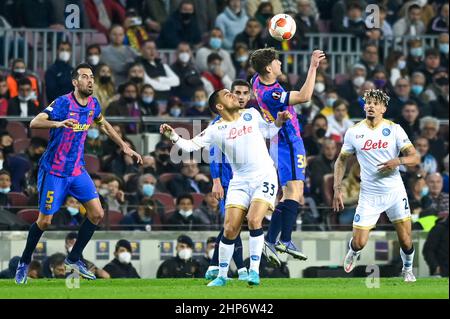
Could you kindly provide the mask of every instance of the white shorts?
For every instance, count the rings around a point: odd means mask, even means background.
[[[275,168],[271,168],[265,175],[251,178],[244,178],[236,176],[231,180],[227,191],[225,208],[234,207],[240,208],[247,211],[252,201],[259,201],[266,202],[269,206],[269,210],[273,211],[278,190],[278,177]]]
[[[409,206],[408,197],[404,188],[402,189],[398,189],[384,195],[371,195],[360,193],[358,204],[354,218],[353,225],[354,228],[367,229],[372,229],[376,225],[381,213],[385,212],[392,223],[396,223],[404,221],[411,218],[410,208]]]

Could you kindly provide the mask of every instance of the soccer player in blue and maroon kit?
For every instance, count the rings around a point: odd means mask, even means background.
[[[293,105],[306,102],[311,99],[315,84],[316,72],[320,62],[326,57],[323,51],[316,50],[312,53],[310,65],[305,83],[299,91],[292,91],[286,92],[282,86],[278,83],[277,78],[282,74],[281,65],[277,51],[273,48],[267,48],[254,51],[250,59],[251,65],[257,72],[252,79],[253,90],[261,110],[267,121],[274,121],[278,112],[288,110],[292,116],[281,128],[277,136],[271,141],[270,152],[272,158],[277,166],[279,181],[283,190],[283,196],[272,215],[271,223],[266,238],[264,253],[271,261],[280,265],[276,251],[285,252],[300,260],[304,260],[308,257],[301,253],[291,240],[291,235],[298,211],[300,203],[303,203],[303,184],[305,179],[306,157],[303,141],[301,137],[298,119]],[[281,230],[280,241],[276,240]]]
[[[83,251],[104,215],[94,183],[85,169],[84,156],[84,144],[89,127],[95,122],[100,130],[120,146],[123,152],[128,155],[136,158],[138,163],[143,163],[140,155],[132,150],[120,137],[108,122],[103,118],[98,100],[91,96],[93,92],[94,78],[91,66],[82,62],[75,68],[72,74],[72,83],[75,88],[73,92],[56,99],[41,113],[36,116],[30,123],[30,127],[34,129],[50,129],[50,138],[48,146],[39,163],[38,181],[39,201],[39,215],[37,221],[31,225],[28,236],[26,245],[17,269],[15,278],[16,284],[25,284],[27,280],[28,267],[33,252],[42,234],[51,223],[53,214],[59,210],[67,195],[71,195],[81,202],[86,209],[86,219],[80,227],[77,240],[65,261],[66,269],[73,270],[83,277],[89,279],[96,279],[94,274],[88,270],[86,266],[80,259]]]

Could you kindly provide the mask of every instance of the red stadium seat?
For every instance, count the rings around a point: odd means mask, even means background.
[[[100,32],[95,32],[97,33],[93,33],[91,37],[87,39],[87,45],[93,44],[97,44],[101,46],[109,44],[108,43],[108,41],[107,36]]]
[[[120,222],[123,218],[124,216],[121,211],[112,210],[108,210],[105,214],[102,223],[103,226],[108,227],[109,225],[109,229],[114,230],[116,230],[120,228]]]
[[[14,140],[13,145],[14,153],[21,153],[25,151],[28,147],[30,144],[30,139],[28,138],[22,138],[24,139],[20,139]]]
[[[165,184],[167,183],[174,178],[180,175],[181,174],[175,173],[164,173],[160,175],[158,179],[158,182]]]
[[[8,200],[12,206],[19,206],[23,207],[28,205],[29,198],[23,193],[19,192],[9,192],[7,195]]]
[[[31,137],[39,137],[44,139],[48,141],[49,139],[49,129],[31,129]]]
[[[164,193],[156,193],[151,197],[159,201],[164,207],[164,209],[166,213],[171,210],[173,210],[176,208],[175,204],[175,200],[170,194]]]
[[[34,223],[37,219],[39,215],[39,210],[35,209],[23,209],[18,212],[17,215],[20,219],[30,224]]]
[[[97,156],[90,154],[85,154],[84,157],[85,162],[87,171],[91,174],[99,172],[101,167],[99,158]]]
[[[194,208],[199,208],[203,201],[205,196],[203,195],[205,194],[197,193],[190,193],[192,196],[194,200]]]
[[[6,130],[9,134],[14,140],[20,139],[24,139],[28,138],[27,133],[27,129],[25,125],[23,123],[19,122],[8,122],[7,127],[6,125]]]

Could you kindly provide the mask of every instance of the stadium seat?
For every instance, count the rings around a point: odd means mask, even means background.
[[[200,193],[191,193],[192,196],[194,200],[194,208],[199,208],[202,203],[204,199],[205,195]]]
[[[86,43],[87,41],[87,45],[96,44],[100,45],[101,46],[106,45],[108,44],[108,40],[105,34],[104,34],[100,32],[94,32],[96,33],[92,33],[91,37],[88,37]]]
[[[18,154],[23,152],[27,149],[30,144],[30,139],[28,138],[22,138],[24,139],[20,139],[14,140],[13,145],[14,153]]]
[[[181,174],[175,173],[164,173],[160,175],[158,179],[159,182],[165,184],[174,178],[180,175]]]
[[[24,139],[28,138],[27,132],[27,128],[26,127],[23,123],[19,122],[8,122],[7,127],[6,125],[6,130],[9,134],[14,140],[20,139]]]
[[[101,167],[99,158],[97,156],[90,154],[85,154],[84,157],[87,171],[91,174],[99,172]]]
[[[151,197],[159,201],[164,207],[164,209],[165,213],[176,208],[175,204],[175,200],[170,194],[164,193],[156,193]]]
[[[39,210],[35,209],[23,209],[18,212],[17,215],[20,219],[30,224],[34,223],[37,219],[39,215]]]
[[[29,198],[23,193],[19,192],[9,192],[7,195],[8,200],[12,206],[18,206],[23,207],[28,205]]]
[[[108,210],[105,214],[104,219],[103,217],[102,225],[108,228],[108,226],[110,230],[116,230],[120,229],[120,222],[123,218],[124,216],[121,211],[112,210]]]
[[[31,129],[31,137],[39,137],[44,139],[48,141],[49,139],[49,130],[47,129]]]

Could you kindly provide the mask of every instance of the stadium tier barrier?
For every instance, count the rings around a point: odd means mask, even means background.
[[[107,38],[102,33],[92,29],[83,29],[61,30],[49,29],[0,28],[0,56],[4,57],[0,63],[0,67],[8,68],[10,59],[19,57],[23,58],[31,71],[38,73],[44,71],[55,61],[57,54],[57,45],[62,40],[69,41],[72,45],[72,55],[71,60],[72,66],[85,59],[85,49],[90,44],[96,43],[102,46],[108,44]],[[283,72],[290,73],[306,72],[309,66],[310,55],[313,50],[319,48],[327,53],[330,64],[330,75],[334,78],[336,74],[344,74],[348,72],[347,68],[359,60],[363,50],[363,41],[351,34],[325,33],[306,33],[303,40],[307,43],[307,47],[301,50],[283,51],[281,57],[283,64]],[[384,59],[392,49],[399,50],[407,54],[408,42],[413,39],[420,39],[426,48],[433,48],[438,47],[438,35],[423,35],[419,36],[386,37],[377,41]],[[163,61],[170,63],[174,62],[176,57],[176,50],[159,49]]]
[[[182,232],[140,232],[120,231],[113,232],[97,231],[83,253],[84,258],[94,263],[99,267],[103,267],[114,258],[114,250],[116,242],[120,239],[124,238],[130,241],[133,249],[131,262],[142,278],[155,278],[157,270],[162,261],[175,255],[176,239]],[[295,260],[285,254],[280,255],[281,261],[286,261],[289,269],[291,278],[301,278],[306,268],[318,266],[327,266],[333,269],[341,269],[343,259],[346,253],[351,232],[293,232],[293,239],[308,257],[308,261],[301,261]],[[359,265],[376,265],[380,266],[394,264],[400,260],[398,241],[394,232],[380,231],[373,231],[359,261]],[[21,254],[26,242],[27,232],[21,231],[6,231],[0,233],[0,269],[7,269],[10,258]],[[33,258],[39,260],[58,252],[64,252],[64,239],[67,234],[67,231],[46,231],[34,252]],[[429,269],[422,255],[422,251],[426,238],[427,233],[415,231],[412,236],[416,252],[413,265],[415,273],[420,277],[429,275]],[[206,240],[209,236],[217,236],[217,230],[208,232],[183,232],[194,240],[194,257],[199,257],[205,254]],[[244,259],[248,257],[248,231],[242,233]]]

